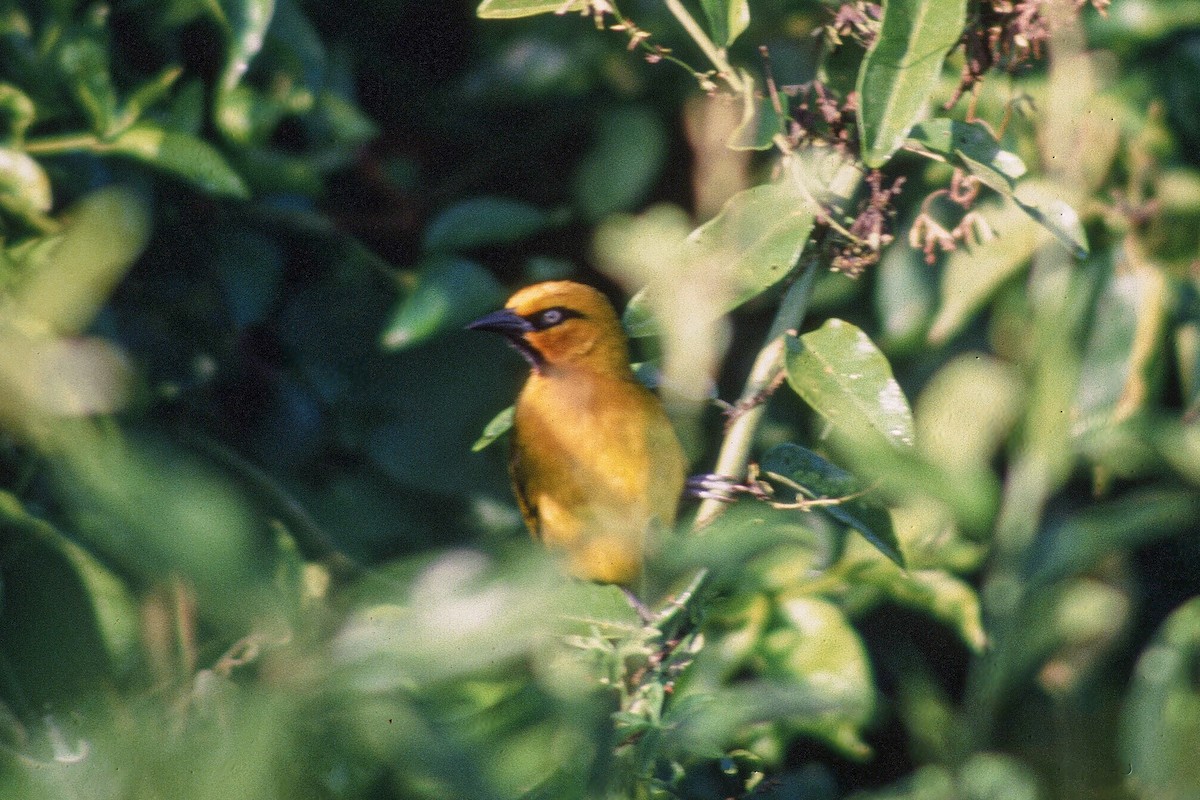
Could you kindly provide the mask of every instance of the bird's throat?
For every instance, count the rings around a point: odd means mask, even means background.
[[[546,365],[546,360],[540,351],[522,337],[513,336],[515,337],[506,337],[510,345],[521,354],[521,355],[530,365],[534,373],[538,374],[542,374]]]

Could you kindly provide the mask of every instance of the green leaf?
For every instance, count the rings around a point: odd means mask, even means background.
[[[53,200],[49,178],[38,162],[21,151],[0,147],[0,203],[4,209],[25,219],[35,221],[40,219],[51,208]]]
[[[1037,779],[1029,766],[1014,757],[998,753],[984,752],[972,755],[961,768],[956,781],[958,787],[953,796],[974,800],[1039,800],[1043,795],[1039,788]]]
[[[265,611],[264,605],[278,602],[262,592],[273,569],[262,543],[268,531],[268,516],[252,499],[250,484],[236,482],[230,471],[166,438],[148,434],[130,438],[110,427],[102,429],[86,421],[60,428],[54,464],[55,480],[70,487],[68,513],[75,519],[86,542],[99,552],[119,557],[124,569],[144,580],[171,571],[195,586],[203,615],[241,621]]]
[[[227,40],[224,66],[217,89],[216,106],[216,121],[224,132],[227,126],[227,109],[232,93],[240,84],[249,67],[251,60],[262,50],[267,30],[274,13],[274,0],[217,0],[208,6],[217,21],[225,30]]]
[[[1087,239],[1077,214],[1072,207],[1039,182],[1019,185],[1015,182],[1026,173],[1026,166],[1018,156],[1000,148],[999,144],[981,124],[942,119],[925,121],[913,128],[911,139],[932,152],[946,156],[951,162],[964,167],[985,185],[1011,200],[1023,211],[1053,234],[1078,258],[1086,257],[1089,251]]]
[[[750,13],[748,0],[701,0],[701,6],[708,21],[712,38],[717,47],[728,47],[743,33],[750,23]]]
[[[37,112],[33,101],[17,87],[7,83],[0,83],[0,141],[17,146],[23,143],[26,131],[36,118]]]
[[[769,450],[761,459],[760,466],[765,473],[779,475],[804,488],[803,496],[795,499],[841,499],[837,504],[817,506],[817,510],[856,530],[882,553],[899,566],[904,567],[904,560],[888,510],[869,494],[864,495],[864,486],[857,478],[808,449],[791,443],[783,443]]]
[[[338,74],[346,65],[340,62],[344,55],[330,55],[317,29],[299,0],[277,0],[268,33],[272,49],[273,59],[278,57],[274,48],[283,49],[282,60],[300,78],[305,88],[315,92],[320,91],[341,93],[349,89],[353,81],[348,81],[349,75]]]
[[[375,137],[378,132],[378,128],[370,117],[352,102],[334,92],[326,91],[318,94],[313,110],[314,124],[327,128],[327,135],[332,142],[346,149],[347,159],[355,152],[355,148]]]
[[[589,0],[483,0],[476,12],[478,17],[486,19],[514,19],[548,13],[558,14],[579,11],[587,7]]]
[[[179,86],[170,98],[169,105],[163,114],[163,126],[169,129],[198,136],[202,133],[206,117],[205,84],[197,79],[186,81]]]
[[[228,38],[225,69],[221,78],[221,88],[226,91],[238,85],[249,68],[249,64],[262,48],[267,30],[274,14],[274,0],[219,0],[213,5],[217,11],[217,19],[225,28]]]
[[[1005,281],[1027,267],[1036,250],[1050,239],[1048,235],[1014,204],[981,203],[977,210],[996,234],[996,238],[967,250],[962,248],[950,254],[941,280],[939,309],[927,336],[931,344],[942,344],[961,329]]]
[[[30,513],[15,495],[0,491],[0,517],[7,531],[16,532],[30,543],[54,551],[71,566],[86,597],[89,612],[83,615],[88,618],[92,617],[104,646],[102,650],[108,662],[123,672],[135,665],[138,640],[135,601],[128,588],[92,554],[68,538],[50,523]],[[72,615],[58,615],[67,618],[79,636],[87,636],[86,625],[78,625],[85,620]],[[35,582],[47,579],[47,575],[43,572],[31,577]],[[54,625],[57,619],[43,619],[42,624]],[[55,596],[55,609],[62,611],[58,604],[62,598]]]
[[[302,86],[296,85],[273,92],[265,92],[245,83],[232,88],[222,97],[217,109],[221,131],[229,142],[240,145],[252,145],[264,148],[270,147],[272,137],[282,120],[290,116],[306,114],[312,111],[314,99],[312,93]],[[310,169],[317,169],[314,164]]]
[[[924,263],[920,250],[909,247],[887,247],[884,251],[876,272],[873,300],[874,309],[882,329],[882,344],[890,352],[901,350],[906,354],[920,347],[931,323],[936,299],[936,274]]]
[[[122,108],[121,117],[125,124],[132,124],[137,121],[144,111],[166,98],[170,89],[183,73],[183,68],[179,66],[168,66],[157,75],[147,80],[135,89],[125,101]]]
[[[112,133],[117,111],[117,95],[111,79],[108,50],[102,42],[80,32],[64,41],[58,52],[59,67],[70,82],[70,89],[88,117],[92,131],[103,139]]]
[[[706,274],[728,276],[719,282],[730,292],[720,308],[724,312],[728,312],[763,292],[789,274],[807,243],[813,227],[817,209],[790,176],[779,182],[758,186],[738,193],[728,201],[717,216],[692,232],[682,244],[678,257],[691,263],[712,265]],[[657,332],[657,326],[651,315],[649,292],[672,291],[670,286],[651,283],[631,299],[624,316],[625,325],[631,336],[648,336]],[[612,242],[614,251],[635,246],[633,241],[628,243]]]
[[[893,573],[893,579],[885,582],[884,589],[896,603],[924,612],[954,629],[966,645],[977,653],[982,652],[987,644],[988,638],[983,626],[980,600],[975,590],[965,582],[942,570],[925,569]]]
[[[251,193],[240,176],[230,165],[218,150],[203,140],[189,134],[166,130],[149,124],[141,124],[127,130],[105,145],[102,152],[110,152],[136,159],[181,179],[212,195],[242,199],[248,199]]]
[[[423,246],[427,252],[459,252],[488,246],[513,244],[546,229],[551,223],[551,218],[546,212],[528,204],[505,198],[485,196],[467,199],[452,206],[438,214],[429,224],[424,233]]]
[[[946,54],[959,41],[966,18],[966,0],[884,0],[880,32],[863,62],[858,74],[857,91],[861,106],[858,121],[863,158],[869,168],[877,168],[883,165],[901,145],[927,104],[938,84]]]
[[[1190,410],[1200,408],[1200,295],[1190,292],[1182,292],[1179,301],[1178,321],[1173,332],[1173,347],[1179,372],[1178,385],[1183,398],[1183,407]]]
[[[1102,503],[1096,503],[1049,530],[1036,560],[1031,579],[1043,585],[1092,568],[1113,551],[1131,550],[1149,542],[1189,530],[1200,513],[1200,498],[1192,491],[1164,487],[1135,490],[1117,499]]]
[[[23,313],[55,332],[67,334],[79,333],[88,327],[114,287],[145,246],[150,232],[149,210],[140,197],[127,189],[107,188],[89,195],[69,210],[63,233],[56,238],[44,261],[20,288],[19,300]]]
[[[116,591],[98,586],[94,597],[80,568],[85,563],[99,571],[101,566],[49,524],[29,514],[13,495],[0,492],[0,521],[4,526],[6,550],[13,562],[4,572],[4,607],[0,622],[0,645],[5,655],[6,698],[15,690],[24,705],[41,709],[81,702],[83,697],[99,696],[114,678],[112,655],[127,661],[136,636],[130,621],[136,618],[135,606],[127,593],[121,597],[120,586],[109,573],[105,575]],[[116,625],[107,629],[97,617],[98,604]]]
[[[845,754],[858,758],[868,755],[869,749],[859,736],[859,731],[870,717],[875,703],[870,664],[860,638],[840,609],[828,602],[810,597],[789,599],[781,605],[780,624],[763,636],[758,646],[764,677],[796,685],[796,691],[827,707],[823,713],[786,720],[788,726],[821,738]]]
[[[851,324],[837,319],[830,319],[820,329],[787,340],[786,368],[789,385],[815,410],[835,427],[854,438],[874,435],[894,446],[907,447],[913,444],[914,430],[912,413],[886,358],[863,331]]]
[[[1153,44],[1177,31],[1193,29],[1200,25],[1200,3],[1195,0],[1124,0],[1110,14],[1100,15],[1086,15],[1088,41],[1098,48],[1113,50],[1124,56],[1142,47]]]
[[[1027,172],[1026,164],[1016,154],[1003,150],[984,125],[942,118],[937,118],[919,123],[911,130],[910,138],[926,149],[967,167],[986,185],[1006,195],[1011,195],[1014,182]]]
[[[515,412],[515,406],[509,406],[500,412],[488,422],[479,438],[472,446],[472,452],[478,452],[484,449],[509,431],[513,424]]]
[[[729,309],[734,308],[755,297],[785,277],[795,265],[808,240],[814,225],[816,211],[808,196],[801,192],[793,180],[786,179],[739,192],[726,202],[717,216],[694,231],[688,238],[687,246],[695,252],[732,257],[733,261],[728,267],[732,275],[734,292]]]
[[[1024,182],[1013,194],[1013,201],[1036,221],[1048,230],[1079,260],[1088,256],[1090,249],[1078,212],[1068,203],[1056,195],[1056,190],[1044,183]]]
[[[572,181],[572,197],[586,220],[598,220],[612,213],[631,209],[642,202],[661,172],[667,153],[667,137],[660,120],[648,107],[637,105],[614,109],[600,117],[594,142],[582,160]]]
[[[740,70],[743,81],[748,88],[743,94],[743,113],[740,123],[727,140],[727,146],[734,150],[767,150],[773,146],[774,137],[782,133],[785,116],[782,109],[776,109],[774,100],[770,95],[759,97],[753,88],[754,82],[753,76],[746,70]],[[781,96],[779,102],[785,102]]]
[[[1173,302],[1164,274],[1156,266],[1138,262],[1136,257],[1127,259],[1117,266],[1097,299],[1094,320],[1082,355],[1076,406],[1076,431],[1121,421],[1144,409],[1154,396],[1162,354],[1168,306]]]
[[[433,257],[422,264],[415,287],[395,308],[382,336],[383,347],[394,350],[414,346],[448,330],[458,329],[483,313],[497,307],[503,300],[503,290],[493,276],[476,262],[456,257]]]
[[[1135,796],[1168,800],[1195,800],[1200,782],[1200,760],[1196,756],[1196,742],[1200,742],[1200,690],[1196,678],[1200,655],[1200,598],[1193,598],[1170,615],[1139,659],[1127,697],[1121,735],[1121,750],[1128,766],[1126,781]]]
[[[45,320],[25,318],[17,325],[5,325],[0,331],[0,393],[4,398],[6,421],[33,430],[50,418],[77,418],[114,413],[127,406],[131,395],[132,371],[127,357],[114,345],[102,338],[83,336],[52,336]]]
[[[794,587],[806,577],[817,575],[843,550],[843,527],[806,525],[806,518],[784,509],[767,508],[759,504],[742,504],[733,507],[704,529],[704,536],[680,536],[660,550],[652,573],[664,580],[689,580],[700,568],[707,571],[706,585],[717,592],[728,590],[743,596],[762,588],[764,584]]]
[[[993,523],[999,496],[999,482],[988,467],[950,472],[930,463],[914,448],[896,448],[893,443],[877,436],[852,440],[843,452],[839,450],[853,472],[869,483],[878,482],[881,490],[893,505],[921,502],[925,497],[933,498],[946,506],[968,537],[980,537]]]
[[[267,147],[248,146],[235,149],[231,154],[236,160],[238,173],[244,175],[247,184],[254,187],[257,192],[293,193],[305,196],[316,196],[323,191],[322,177],[318,169],[318,164],[310,157],[288,153]]]
[[[550,581],[551,564],[546,558],[527,559],[500,572],[483,553],[459,548],[436,556],[411,582],[404,605],[389,603],[358,606],[348,617],[331,642],[332,657],[347,671],[344,684],[354,691],[374,692],[403,690],[444,682],[519,662],[544,645],[546,635],[567,627],[559,615],[569,596],[563,581]],[[446,614],[462,619],[475,618],[479,624],[446,625]]]
[[[951,473],[961,473],[975,469],[986,469],[1020,417],[1027,387],[1013,367],[990,356],[976,352],[964,354],[947,363],[930,379],[917,401],[915,411],[918,448],[928,460]]]

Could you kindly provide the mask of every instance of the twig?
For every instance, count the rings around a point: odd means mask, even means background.
[[[784,367],[786,340],[789,331],[798,330],[805,317],[818,264],[815,259],[805,267],[799,278],[789,287],[780,304],[763,346],[755,360],[737,405],[750,406],[728,426],[713,470],[714,474],[740,478],[745,474],[754,437],[766,409],[766,404],[754,404],[755,399],[770,387]],[[840,198],[850,198],[862,179],[862,174],[853,164],[847,164],[840,169],[830,183],[830,195]],[[702,502],[693,525],[695,530],[700,530],[712,522],[722,511],[724,504],[718,500],[709,499]]]
[[[766,404],[751,405],[772,383],[784,367],[786,339],[789,330],[797,329],[805,315],[817,269],[817,262],[813,261],[806,266],[801,276],[788,290],[781,303],[766,339],[766,343],[755,360],[737,405],[747,405],[747,410],[736,417],[728,427],[713,470],[714,474],[741,477],[746,471],[753,439],[766,408]],[[721,501],[709,499],[701,503],[693,528],[700,530],[712,522],[723,511],[724,505]]]
[[[666,6],[705,55],[716,68],[720,76],[735,93],[742,94],[753,89],[752,85],[748,86],[730,64],[723,49],[718,48],[679,0],[663,0]]]

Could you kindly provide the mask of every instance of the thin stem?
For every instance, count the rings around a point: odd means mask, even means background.
[[[664,0],[665,4],[681,25],[717,69],[719,73],[733,91],[740,94],[751,90],[732,67],[727,58],[723,49],[718,48],[679,0]]]
[[[802,175],[795,174],[797,167],[793,166],[788,170],[790,179],[804,198],[816,209],[823,209],[822,204],[813,196]],[[792,147],[786,136],[781,133],[773,136],[773,142],[783,155],[786,163],[799,164],[794,159]],[[836,232],[854,243],[861,244],[862,240],[836,221],[831,214],[826,214],[823,222]],[[852,194],[859,181],[855,180],[854,184],[843,196],[847,198]],[[839,173],[837,181],[845,181],[844,169]]]
[[[800,277],[788,289],[776,314],[766,338],[766,343],[756,358],[746,382],[738,406],[750,406],[772,383],[783,368],[786,349],[786,337],[789,331],[799,328],[806,313],[818,264],[814,259],[804,269]],[[745,473],[754,436],[766,409],[766,403],[758,403],[736,416],[727,431],[714,467],[715,474],[739,478]],[[721,512],[726,504],[710,499],[702,502],[693,527],[700,529],[712,522]]]
[[[88,152],[104,152],[109,147],[93,134],[63,134],[65,135],[43,137],[38,139],[27,140],[23,147],[24,152],[31,155],[51,155],[69,152],[83,151]]]
[[[670,54],[668,49],[650,44],[645,38],[639,37],[631,40],[649,59],[654,58],[663,60],[681,67],[699,81],[706,81],[708,76],[700,73],[683,60]],[[628,18],[624,17],[615,4],[609,4],[608,11],[626,31],[637,32],[637,28]],[[617,30],[614,26],[611,30]]]
[[[748,409],[737,416],[727,430],[713,470],[715,474],[741,479],[746,472],[750,451],[757,428],[766,411],[766,403],[757,402],[783,369],[787,334],[791,330],[798,330],[805,316],[819,260],[813,259],[786,292],[767,335],[765,343],[755,360],[737,406]],[[852,164],[847,164],[840,169],[830,182],[830,195],[844,202],[850,198],[862,180],[862,173]],[[695,529],[704,528],[720,514],[725,504],[717,500],[706,500],[701,503],[694,524]],[[802,176],[794,176],[798,184]]]

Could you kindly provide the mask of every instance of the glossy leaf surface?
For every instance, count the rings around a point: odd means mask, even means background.
[[[851,474],[806,448],[794,444],[787,443],[775,446],[763,456],[759,466],[767,475],[776,474],[803,488],[795,500],[834,500],[831,504],[814,506],[814,510],[827,514],[839,522],[857,531],[881,552],[898,565],[903,566],[904,561],[888,510],[866,491],[866,487]]]
[[[444,331],[459,329],[487,311],[494,309],[503,302],[504,291],[492,274],[473,261],[456,257],[433,257],[422,265],[415,287],[396,307],[382,335],[382,342],[388,349],[398,349],[417,345]]]
[[[874,435],[898,447],[912,446],[914,438],[913,417],[906,398],[893,376],[891,367],[886,358],[862,330],[842,320],[831,319],[817,330],[787,340],[786,370],[789,384],[815,410],[833,425],[852,437]]]
[[[727,312],[756,296],[785,277],[797,261],[812,231],[817,210],[806,196],[789,179],[742,191],[729,200],[716,217],[693,231],[683,242],[679,258],[688,263],[708,265],[712,279],[723,277],[721,284],[728,293],[721,309]],[[657,291],[653,283],[630,300],[623,319],[632,336],[651,335],[656,329],[650,310],[646,292]]]
[[[885,0],[880,32],[860,68],[857,86],[861,109],[858,118],[863,158],[868,167],[879,168],[901,147],[909,131],[922,113],[939,81],[945,57],[961,36],[966,14],[966,0]]]
[[[586,6],[585,0],[483,0],[476,10],[477,16],[484,19],[514,19],[548,13],[575,12]]]

